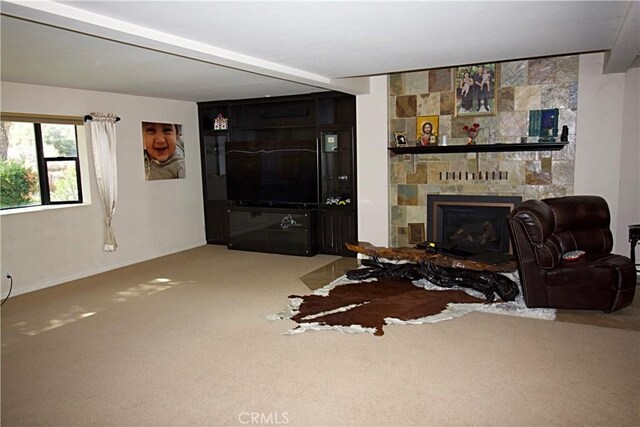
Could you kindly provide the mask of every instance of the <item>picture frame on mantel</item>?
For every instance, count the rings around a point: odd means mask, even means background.
[[[555,142],[558,135],[558,129],[559,109],[545,109],[541,110],[529,110],[529,137],[539,137],[538,142]]]
[[[392,142],[392,146],[395,147],[406,147],[407,145],[407,137],[406,132],[393,132],[394,138]]]
[[[490,116],[495,115],[497,109],[498,63],[485,63],[455,67],[455,116]]]
[[[419,116],[416,120],[416,132],[417,138],[416,145],[418,146],[437,145],[438,141],[439,121],[439,115],[432,115],[430,116]]]

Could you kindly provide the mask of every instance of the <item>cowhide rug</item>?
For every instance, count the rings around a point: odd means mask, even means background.
[[[433,323],[454,318],[475,311],[549,319],[555,319],[555,309],[530,309],[525,306],[521,293],[514,301],[505,303],[500,301],[487,304],[482,294],[471,289],[459,288],[440,288],[423,279],[417,281],[382,278],[358,282],[349,280],[344,276],[307,296],[289,295],[289,306],[282,312],[266,317],[271,320],[290,319],[299,325],[284,334],[296,334],[311,330],[331,329],[346,332],[367,332],[379,336],[384,335],[383,326],[390,324],[412,324]]]

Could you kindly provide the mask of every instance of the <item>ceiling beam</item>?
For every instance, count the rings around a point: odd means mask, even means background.
[[[603,74],[619,73],[623,73],[627,71],[636,58],[640,53],[640,2],[631,0],[628,9],[612,49],[605,54],[605,59],[603,69]]]
[[[147,28],[52,1],[3,0],[2,14],[113,41],[148,49],[216,65],[240,70],[277,79],[329,90],[336,90],[356,95],[369,93],[369,77],[364,77],[341,79],[335,79],[242,54],[174,35]]]

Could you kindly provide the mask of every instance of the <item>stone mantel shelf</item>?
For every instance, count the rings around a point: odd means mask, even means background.
[[[453,153],[502,152],[540,151],[559,151],[569,143],[565,142],[541,142],[539,143],[494,144],[458,145],[449,145],[443,146],[439,145],[425,146],[394,147],[387,148],[395,154],[430,154]]]

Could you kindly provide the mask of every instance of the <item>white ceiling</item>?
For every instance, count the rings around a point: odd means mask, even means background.
[[[404,71],[584,52],[609,51],[605,72],[625,72],[640,52],[640,9],[637,1],[350,1],[49,1],[0,1],[1,19],[1,80],[192,101],[234,99],[306,93],[334,89],[356,94],[368,92],[368,76]]]

